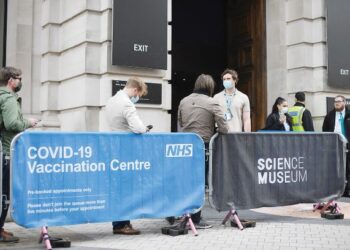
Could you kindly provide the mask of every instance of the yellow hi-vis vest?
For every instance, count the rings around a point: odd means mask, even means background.
[[[304,131],[303,125],[302,123],[302,119],[303,113],[305,109],[304,107],[300,106],[294,106],[288,109],[288,113],[292,118],[292,127],[293,131],[297,131],[296,132],[300,131]]]

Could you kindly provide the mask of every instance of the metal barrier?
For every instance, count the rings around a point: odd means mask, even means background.
[[[303,203],[327,202],[338,198],[342,195],[345,185],[346,144],[341,136],[335,133],[269,133],[242,133],[222,134],[212,137],[210,145],[210,185],[209,196],[211,205],[220,211],[289,205]]]
[[[0,140],[0,184],[1,182],[0,187],[0,215],[0,217],[2,213],[3,201],[2,203],[3,196],[2,192],[3,192],[2,188],[3,180],[3,153],[2,144]]]
[[[204,143],[198,135],[190,133],[149,133],[140,135],[128,133],[79,133],[41,132],[28,131],[16,136],[11,145],[12,189],[11,215],[16,223],[25,227],[32,227],[53,226],[145,218],[163,218],[169,216],[179,216],[198,211],[204,203]]]

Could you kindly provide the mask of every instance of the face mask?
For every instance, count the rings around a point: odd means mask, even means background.
[[[133,104],[134,102],[134,104],[138,102],[139,98],[139,96],[132,96],[130,99]]]
[[[223,83],[223,85],[225,89],[229,89],[233,87],[232,81],[230,80],[224,80]]]
[[[281,111],[284,115],[285,114],[288,112],[288,107],[282,107]]]
[[[17,86],[14,88],[14,92],[19,92],[21,90],[22,86],[22,82],[19,82]]]

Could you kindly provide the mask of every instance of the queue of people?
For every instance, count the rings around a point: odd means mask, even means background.
[[[213,97],[215,85],[212,75],[200,74],[194,84],[193,93],[181,100],[178,110],[178,131],[197,133],[204,140],[207,151],[210,139],[217,131],[222,133],[239,132],[251,132],[251,123],[250,104],[248,96],[237,89],[238,73],[231,69],[226,69],[221,76],[222,84],[224,89]],[[38,123],[37,119],[28,119],[23,118],[17,93],[22,85],[21,70],[10,67],[5,67],[0,70],[0,104],[1,110],[0,117],[1,135],[4,152],[3,163],[3,174],[2,187],[4,196],[0,224],[0,242],[18,242],[19,238],[15,236],[10,232],[4,230],[4,224],[7,213],[8,207],[5,203],[9,198],[10,165],[9,161],[10,143],[14,136],[28,128],[33,127]],[[106,106],[106,119],[111,131],[126,131],[140,134],[148,132],[152,127],[144,125],[137,112],[135,105],[140,98],[147,94],[147,86],[143,80],[137,77],[131,77],[127,82],[125,87],[108,100]],[[271,113],[267,117],[266,124],[263,130],[290,131],[300,132],[305,131],[315,131],[310,111],[305,108],[305,93],[298,91],[295,95],[295,105],[289,108],[286,99],[278,97],[273,105]],[[345,137],[350,136],[350,110],[346,109],[344,96],[335,96],[334,109],[325,116],[322,131],[342,133]],[[130,221],[113,221],[113,234],[120,234],[133,235],[140,234],[140,231],[132,227]],[[210,228],[211,226],[202,219],[200,210],[191,217],[197,228]],[[208,159],[206,159],[205,177],[208,184]],[[347,185],[344,195],[349,197],[349,185]],[[347,179],[350,175],[349,164],[347,165]]]

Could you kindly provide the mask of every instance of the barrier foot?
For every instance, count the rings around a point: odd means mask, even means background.
[[[40,237],[39,239],[39,243],[45,242],[44,243],[47,250],[52,250],[52,248],[68,248],[71,246],[71,242],[69,239],[57,238],[49,236],[47,229],[47,227],[43,226],[41,229]]]
[[[325,211],[321,213],[321,217],[327,219],[333,220],[334,219],[344,219],[344,214],[339,212],[341,210],[339,206],[336,202],[332,201],[328,206],[330,211],[329,212],[325,212]]]
[[[47,227],[45,226],[44,225],[41,229],[39,241],[39,243],[45,242],[44,243],[47,250],[52,250],[52,248],[49,236],[47,231]]]
[[[176,225],[175,225],[168,227],[163,227],[161,228],[162,234],[173,236],[183,235],[188,234],[188,226],[192,231],[195,236],[198,236],[198,233],[191,218],[190,214],[188,214],[184,216],[183,217],[181,221],[181,222]]]

